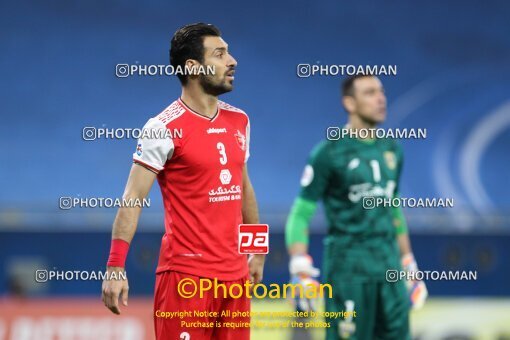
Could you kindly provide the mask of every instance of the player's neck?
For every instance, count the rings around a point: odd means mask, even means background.
[[[346,128],[350,130],[357,130],[357,131],[365,129],[367,130],[376,128],[378,126],[377,125],[363,120],[359,118],[359,116],[354,115],[350,115],[347,123]],[[375,140],[374,138],[368,135],[364,138],[360,137],[356,138],[360,141],[366,143],[371,144],[376,141]]]
[[[368,129],[373,129],[377,127],[377,125],[363,120],[361,119],[357,116],[351,115],[348,120],[348,121],[347,125],[349,129],[355,130]]]
[[[190,84],[182,88],[181,99],[189,108],[198,113],[205,116],[211,118],[216,115],[218,108],[218,97],[210,95],[204,92],[202,88],[198,86],[194,86]]]

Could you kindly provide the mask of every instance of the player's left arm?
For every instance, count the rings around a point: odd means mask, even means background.
[[[395,208],[394,215],[401,216],[396,218],[394,216],[394,221],[397,232],[397,240],[399,245],[401,256],[401,262],[403,270],[410,272],[415,272],[419,270],[411,248],[411,244],[407,228],[405,225],[405,220],[401,208]],[[428,295],[428,291],[425,284],[422,280],[417,281],[411,280],[407,280],[406,284],[412,309],[418,309],[422,307]]]
[[[412,249],[408,231],[407,223],[401,207],[392,207],[393,220],[393,224],[395,228],[398,243],[400,251],[401,257],[412,255]],[[397,174],[395,191],[394,196],[397,197],[399,196],[400,178],[403,165],[403,153],[400,145],[396,144],[395,147],[395,153],[397,164]]]
[[[393,207],[393,222],[396,232],[398,245],[400,250],[402,267],[404,271],[413,272],[418,271],[418,267],[412,251],[411,243],[408,231],[407,223],[401,207]],[[428,292],[425,283],[422,281],[407,281],[406,283],[410,299],[411,307],[417,309],[422,307],[428,295]],[[397,178],[397,187],[395,192],[395,196],[399,196],[398,184],[400,177],[403,161],[403,157],[401,149],[397,148],[398,171]]]
[[[259,224],[259,216],[258,207],[254,190],[248,174],[247,164],[245,164],[243,171],[243,190],[242,207],[243,223],[248,224]],[[249,265],[250,281],[255,284],[261,282],[263,278],[263,271],[265,259],[265,254],[255,254],[249,257]]]
[[[403,211],[401,207],[393,207],[393,223],[396,230],[397,238],[401,256],[403,257],[409,254],[412,254],[412,249],[407,227],[407,225]]]

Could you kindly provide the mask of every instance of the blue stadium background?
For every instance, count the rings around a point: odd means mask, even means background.
[[[509,2],[469,2],[413,4],[406,1],[284,1],[278,2],[180,2],[90,1],[4,2],[0,13],[1,41],[0,68],[2,78],[0,140],[4,149],[0,170],[2,188],[0,195],[0,295],[9,293],[22,268],[102,269],[108,253],[111,225],[115,211],[106,209],[58,210],[60,196],[101,197],[121,197],[136,144],[134,140],[83,141],[81,137],[83,126],[137,128],[180,95],[179,83],[172,77],[115,77],[116,63],[167,64],[169,41],[174,31],[185,23],[204,21],[218,25],[238,62],[235,91],[221,98],[250,114],[252,127],[250,173],[258,196],[263,222],[270,223],[273,234],[266,275],[267,282],[284,282],[287,263],[282,234],[285,217],[298,190],[300,175],[312,146],[325,137],[326,127],[344,125],[346,116],[339,104],[340,77],[296,77],[297,64],[397,64],[397,77],[383,77],[389,104],[387,127],[427,128],[427,140],[404,140],[405,164],[401,187],[403,197],[454,197],[455,208],[447,210],[406,210],[417,259],[422,269],[478,270],[477,282],[430,282],[430,295],[510,295],[510,276],[508,267],[510,232],[509,162],[510,130],[510,73]],[[152,294],[155,263],[163,228],[161,196],[156,185],[150,194],[152,206],[145,210],[128,261],[132,294]],[[27,285],[26,290],[31,295],[99,294],[97,282],[52,282],[46,285]],[[321,261],[321,236],[327,227],[320,212],[313,222],[313,256]]]

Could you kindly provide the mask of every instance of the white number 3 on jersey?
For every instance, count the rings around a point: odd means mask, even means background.
[[[219,151],[221,157],[220,158],[220,163],[221,165],[225,165],[227,162],[227,156],[225,151],[225,147],[223,143],[219,142],[217,144],[217,148]]]

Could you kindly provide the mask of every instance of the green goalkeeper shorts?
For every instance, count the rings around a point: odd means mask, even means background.
[[[325,283],[330,283],[333,291],[333,299],[326,299],[326,311],[333,312],[339,312],[346,311],[346,302],[351,300],[354,304],[354,312],[351,323],[345,318],[325,318],[331,324],[326,333],[326,340],[346,339],[361,340],[386,339],[404,340],[410,339],[409,326],[409,315],[410,305],[404,281],[392,283],[384,281],[364,280],[355,279],[351,280],[334,273],[325,273]]]

